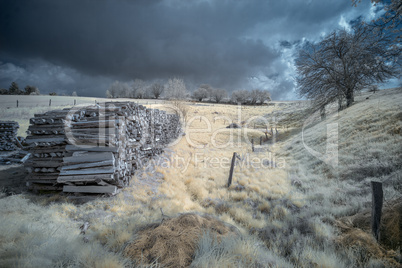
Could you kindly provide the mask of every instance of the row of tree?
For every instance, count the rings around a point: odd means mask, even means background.
[[[183,80],[178,78],[173,78],[168,80],[165,84],[155,83],[148,85],[143,81],[139,79],[136,80],[130,84],[116,81],[112,84],[106,92],[106,96],[109,98],[137,98],[135,99],[152,98],[157,99],[163,97],[164,99],[177,100],[192,99],[200,102],[205,101],[220,103],[225,102],[256,105],[254,104],[262,104],[266,101],[270,101],[270,93],[266,90],[255,89],[250,91],[246,90],[237,90],[232,92],[230,98],[227,90],[214,88],[207,84],[200,85],[195,91],[190,94]]]
[[[28,85],[23,89],[25,90],[21,90],[16,82],[12,82],[9,88],[10,89],[0,89],[0,95],[39,95],[40,93],[39,89],[38,88],[34,86]]]
[[[0,95],[40,95],[40,92],[38,88],[34,86],[30,85],[25,86],[24,90],[21,90],[16,82],[12,82],[9,88],[10,89],[0,89]],[[56,96],[59,95],[55,92],[50,92],[49,95],[52,96]],[[72,96],[77,96],[77,95],[76,91],[73,91],[71,95]],[[65,96],[65,94],[62,95]]]
[[[355,93],[365,88],[374,88],[373,83],[382,83],[393,77],[399,78],[401,74],[401,55],[402,47],[399,42],[401,36],[400,29],[401,5],[401,1],[386,2],[378,0],[372,2],[385,4],[386,16],[369,23],[365,22],[354,24],[351,30],[344,29],[332,32],[317,43],[308,43],[300,50],[296,63],[298,91],[301,97],[314,100],[315,107],[323,112],[327,104],[332,102],[337,101],[340,110],[351,105],[354,101]],[[359,1],[352,1],[356,4]]]

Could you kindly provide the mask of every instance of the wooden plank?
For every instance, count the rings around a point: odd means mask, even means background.
[[[25,141],[26,143],[31,144],[37,142],[62,142],[66,141],[64,135],[60,135],[59,137],[47,137],[51,135],[49,135],[45,137],[41,136],[28,136]]]
[[[36,153],[43,153],[60,152],[64,152],[66,146],[53,146],[51,147],[36,147],[32,150],[30,150],[30,152],[35,154]]]
[[[65,157],[64,156],[63,161],[65,165],[68,165],[68,163],[79,163],[98,162],[110,160],[114,160],[114,157],[112,152],[99,152],[101,153],[95,152],[90,152],[80,153],[76,152],[70,157]]]
[[[36,179],[34,180],[28,180],[25,182],[30,183],[37,183],[51,185],[55,185],[53,184],[57,183],[57,180],[44,180]]]
[[[48,181],[53,182],[57,180],[58,176],[59,175],[45,176],[40,176],[31,174],[27,176],[25,180],[28,181]]]
[[[50,129],[54,129],[52,128],[59,129],[64,129],[65,125],[63,124],[53,124],[49,125],[30,125],[28,129],[29,130],[33,130]]]
[[[113,140],[119,137],[119,135],[113,134],[102,134],[102,135],[98,133],[94,134],[90,134],[78,133],[73,132],[72,134],[74,139],[79,140],[97,140],[95,141],[104,140]]]
[[[59,172],[49,173],[38,173],[34,172],[30,174],[33,176],[37,176],[40,177],[44,179],[51,179],[52,176],[56,176],[56,179],[58,175],[59,177]]]
[[[61,170],[63,171],[66,170],[82,169],[96,167],[110,166],[114,166],[115,162],[114,160],[105,160],[107,161],[94,162],[86,163],[82,163],[74,165],[63,166]]]
[[[85,139],[81,138],[75,138],[71,140],[69,140],[69,142],[70,144],[80,146],[84,145],[95,146],[102,145],[104,144],[110,146],[114,146],[117,144],[116,140],[103,139],[97,138],[92,139],[86,138]]]
[[[98,185],[107,186],[114,186],[106,182],[101,179],[96,179],[95,181]]]
[[[112,174],[97,174],[95,175],[85,175],[65,176],[58,176],[57,181],[57,182],[61,183],[72,182],[96,182],[96,180],[114,181],[114,175]]]
[[[31,153],[29,153],[25,155],[20,161],[21,163],[25,163],[31,156]]]
[[[104,128],[95,127],[91,128],[72,128],[71,130],[73,134],[84,132],[85,134],[90,133],[96,133],[94,134],[102,133],[108,135],[110,132],[110,134],[114,134],[115,133],[115,129],[113,128],[114,129],[108,128]]]
[[[113,128],[117,125],[115,124],[122,123],[117,121],[119,120],[97,120],[95,121],[82,121],[71,123],[71,124],[74,129],[77,128]]]
[[[53,158],[52,161],[46,160],[42,160],[45,158],[33,158],[35,159],[31,159],[31,161],[27,162],[25,166],[34,167],[57,167],[62,166],[62,160],[60,157],[60,161],[58,161]],[[41,160],[36,160],[36,159],[40,159]]]
[[[117,194],[117,187],[115,186],[64,186],[63,188],[63,192],[67,192],[86,193],[99,193],[99,194],[103,193],[114,194],[112,195]]]
[[[111,174],[115,173],[115,169],[114,166],[109,166],[107,167],[103,167],[89,168],[83,169],[65,170],[61,170],[60,172],[60,176],[77,175],[83,175],[102,174]]]
[[[99,146],[83,145],[79,146],[71,145],[67,145],[65,148],[66,151],[78,151],[97,152],[118,152],[119,148],[120,147],[111,146],[113,147]]]
[[[42,191],[62,191],[62,187],[60,186],[43,185],[37,184],[35,184],[28,188],[31,190]]]

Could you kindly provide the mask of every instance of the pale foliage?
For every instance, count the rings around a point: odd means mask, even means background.
[[[141,99],[145,97],[146,92],[145,87],[145,83],[143,80],[139,79],[135,79],[131,86],[130,90],[129,88],[129,93],[126,97]]]
[[[160,97],[164,90],[164,86],[162,84],[158,83],[154,83],[151,87],[151,92],[154,98],[158,99]]]
[[[188,93],[184,82],[182,79],[176,78],[173,78],[169,79],[165,86],[165,94],[168,99],[174,99],[181,100],[186,98]]]
[[[223,89],[213,89],[211,93],[211,99],[215,100],[218,103],[222,101],[226,96],[227,98],[227,91]]]
[[[233,91],[231,97],[231,101],[234,103],[249,104],[253,105],[258,104],[256,103],[262,104],[266,101],[270,101],[270,92],[266,90],[254,89],[250,91],[246,90],[239,90]]]
[[[231,96],[231,100],[233,103],[237,103],[246,104],[249,97],[249,92],[246,90],[237,90],[233,91]]]
[[[119,81],[115,81],[109,88],[106,93],[106,96],[109,98],[120,98],[129,96],[130,92],[130,88],[128,84],[127,83],[123,83]]]
[[[201,102],[202,100],[207,98],[209,97],[209,93],[208,90],[202,87],[199,87],[198,89],[193,92],[193,98]]]

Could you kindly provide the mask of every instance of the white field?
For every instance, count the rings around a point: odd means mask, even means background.
[[[301,106],[287,102],[290,106],[239,107],[235,105],[188,103],[186,135],[168,148],[162,156],[157,157],[135,175],[130,186],[114,198],[102,198],[77,206],[60,195],[34,195],[27,193],[8,197],[3,194],[0,204],[0,267],[130,267],[135,264],[122,255],[124,245],[133,239],[139,226],[161,220],[161,211],[170,217],[185,212],[209,213],[239,228],[242,238],[228,238],[219,244],[203,236],[193,262],[193,267],[325,267],[380,267],[398,265],[391,257],[392,251],[383,249],[372,252],[373,244],[344,244],[347,237],[340,225],[349,230],[354,228],[341,220],[371,208],[370,180],[384,181],[384,199],[389,203],[401,196],[402,186],[401,158],[402,152],[401,142],[402,98],[401,88],[378,92],[366,100],[367,94],[360,95],[353,106],[336,114],[328,115],[325,121],[311,122],[316,117],[304,114]],[[266,142],[262,148],[256,145],[256,152],[252,152],[250,138],[258,143],[268,124],[268,130],[276,125],[279,132],[276,143]],[[242,159],[234,170],[232,187],[226,188],[232,152],[237,152]],[[88,220],[91,225],[86,235],[89,242],[85,244],[78,227]],[[20,114],[5,108],[6,120],[16,120]],[[148,107],[169,110],[169,104],[149,102]],[[242,129],[225,129],[231,121],[243,125]],[[312,155],[307,149],[317,151],[319,158]],[[289,115],[293,110],[304,116]],[[304,144],[300,126],[307,125],[303,132]],[[325,154],[328,145],[332,146],[332,151]],[[327,128],[333,130],[327,138]],[[282,121],[275,123],[274,116]]]

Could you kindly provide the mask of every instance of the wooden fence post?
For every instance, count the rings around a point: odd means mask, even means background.
[[[372,214],[371,225],[373,234],[376,240],[379,241],[380,236],[380,232],[381,214],[383,202],[383,194],[382,183],[380,182],[371,181],[372,195]]]
[[[49,99],[49,108],[51,105],[51,99]]]
[[[74,107],[76,104],[76,99],[74,99]]]
[[[235,164],[236,158],[237,153],[235,152],[234,151],[231,163],[230,171],[228,181],[228,183],[227,187],[229,188],[232,182],[232,178]]]
[[[16,104],[17,109],[19,106],[19,101],[17,99]]]

